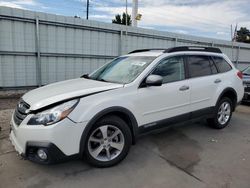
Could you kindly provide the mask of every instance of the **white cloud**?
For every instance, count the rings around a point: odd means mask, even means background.
[[[183,30],[175,30],[176,33],[183,34],[188,34],[190,32]]]
[[[4,2],[0,1],[0,6],[4,6],[14,8],[24,9],[24,7],[15,3],[11,2]]]
[[[91,19],[109,19],[109,20],[113,19],[113,17],[108,15],[101,15],[95,14],[97,15],[89,15]]]
[[[39,4],[33,0],[17,0],[13,2],[20,5],[26,5],[35,6]]]
[[[230,33],[230,25],[239,22],[240,20],[249,19],[248,15],[242,11],[242,7],[246,7],[248,5],[248,1],[244,0],[233,1],[231,0],[224,1],[206,0],[202,1],[194,0],[187,1],[179,0],[160,0],[156,1],[146,0],[141,0],[139,3],[139,11],[142,15],[142,20],[138,22],[138,26],[149,27],[169,27],[184,28],[185,31],[180,30],[179,33],[187,33],[185,28],[190,29],[194,29],[198,30],[202,32],[212,32],[216,34],[218,32]],[[125,11],[125,7],[96,7],[95,10],[105,12],[105,14],[114,15]],[[129,12],[131,15],[131,8],[129,8]]]
[[[148,26],[141,26],[141,28],[148,29],[154,29],[154,27]]]
[[[6,1],[0,1],[0,6],[5,6],[13,8],[26,9],[27,9],[27,6],[40,6],[41,4],[33,0],[16,0],[8,1],[4,0]]]
[[[215,33],[218,35],[229,35],[229,33],[227,32],[219,31]]]
[[[248,27],[246,28],[250,29],[250,21],[241,21],[243,22],[239,22],[238,25],[238,29],[241,27]]]

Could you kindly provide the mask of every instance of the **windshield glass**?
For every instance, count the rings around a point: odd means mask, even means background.
[[[109,82],[126,84],[131,82],[135,80],[140,74],[156,57],[150,56],[127,56],[125,57],[120,57],[115,59],[109,63],[100,68],[96,71],[88,76],[91,79]]]
[[[243,69],[243,74],[245,74],[250,75],[250,67],[246,68],[244,71]]]

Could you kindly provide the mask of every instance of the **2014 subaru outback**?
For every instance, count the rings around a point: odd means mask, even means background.
[[[45,164],[61,161],[72,156],[83,156],[90,164],[100,167],[107,167],[119,163],[127,154],[131,145],[135,143],[138,136],[149,131],[167,127],[172,124],[196,118],[206,118],[210,126],[219,129],[226,127],[236,106],[242,99],[244,92],[242,80],[242,74],[218,48],[200,47],[177,47],[168,49],[149,49],[137,50],[113,60],[89,75],[85,75],[81,78],[51,84],[26,93],[20,100],[12,117],[10,138],[16,150],[23,156],[30,160]]]

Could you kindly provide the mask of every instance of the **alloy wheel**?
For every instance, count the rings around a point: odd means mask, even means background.
[[[107,162],[105,161],[110,161],[114,159],[118,156],[119,156],[123,149],[125,144],[124,140],[124,136],[121,130],[118,128],[114,126],[110,125],[104,125],[95,129],[91,134],[88,140],[88,149],[90,154],[93,158],[97,160]]]
[[[231,106],[229,102],[226,101],[222,103],[218,111],[217,118],[218,118],[218,122],[222,125],[226,124],[230,118],[231,112]]]

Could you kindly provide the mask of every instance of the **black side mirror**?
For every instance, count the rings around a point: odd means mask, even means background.
[[[146,85],[149,86],[161,86],[163,81],[163,77],[158,75],[149,75],[146,79]]]
[[[87,74],[85,74],[80,77],[81,78],[89,78],[89,75]]]

